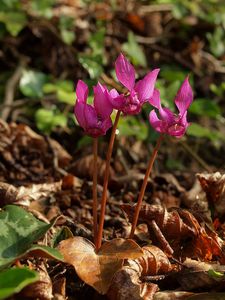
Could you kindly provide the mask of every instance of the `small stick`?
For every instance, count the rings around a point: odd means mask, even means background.
[[[107,191],[109,176],[110,162],[112,154],[113,147],[116,133],[116,130],[118,123],[121,111],[117,111],[116,117],[114,123],[112,130],[109,144],[106,159],[105,171],[104,178],[103,189],[101,201],[101,208],[99,224],[98,233],[96,244],[96,251],[98,251],[100,249],[102,241],[103,229],[104,223],[105,213],[107,198]]]
[[[161,134],[158,139],[155,147],[149,161],[147,169],[145,175],[142,185],[138,200],[137,205],[136,205],[133,219],[132,226],[129,238],[132,239],[134,235],[135,230],[137,225],[139,215],[142,203],[148,181],[149,176],[151,172],[152,168],[158,152],[161,142],[163,138],[163,135]]]
[[[98,229],[97,208],[98,206],[97,191],[97,162],[98,144],[98,138],[94,138],[93,141],[93,232],[94,242],[96,246],[97,233]]]
[[[152,220],[149,224],[151,227],[155,235],[159,241],[166,252],[170,255],[172,255],[174,251],[173,250],[164,236],[160,229],[155,221],[156,220]]]

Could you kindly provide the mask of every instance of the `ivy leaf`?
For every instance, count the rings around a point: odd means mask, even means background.
[[[147,63],[145,55],[142,48],[137,42],[134,34],[130,31],[128,34],[128,39],[127,43],[124,43],[122,47],[123,51],[125,51],[128,56],[129,56],[131,60],[134,65],[139,65],[145,67],[147,66]]]
[[[5,26],[8,32],[14,37],[18,35],[21,30],[25,27],[27,22],[27,18],[25,14],[21,11],[10,11],[8,12],[4,11],[0,11],[0,22],[4,23]]]
[[[39,130],[48,134],[51,132],[54,127],[58,126],[65,127],[67,123],[67,117],[63,114],[59,112],[53,110],[49,110],[42,108],[41,108],[36,111],[35,118],[36,124]]]
[[[16,260],[23,256],[28,254],[30,249],[32,250],[32,244],[44,235],[53,224],[53,223],[48,224],[37,219],[30,213],[19,207],[15,205],[9,205],[4,208],[5,209],[0,211],[0,269],[4,268],[11,264]],[[33,247],[33,252],[35,249]]]
[[[1,272],[0,273],[0,300],[5,299],[16,293],[20,292],[23,288],[32,283],[36,282],[39,278],[38,273],[27,268],[10,268],[12,269],[5,270]]]
[[[23,74],[20,80],[19,86],[21,91],[25,96],[33,98],[39,98],[43,97],[43,87],[47,80],[47,75],[41,72],[34,71],[30,70],[24,70]]]

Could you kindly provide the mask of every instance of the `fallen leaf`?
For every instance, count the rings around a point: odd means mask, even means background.
[[[146,299],[151,300],[158,289],[157,284],[147,283],[141,280],[146,276],[153,275],[168,273],[171,269],[171,265],[167,257],[162,250],[157,247],[153,246],[146,246],[142,248],[143,254],[140,258],[134,259],[128,259],[122,269],[117,272],[114,276],[109,290],[107,296],[112,300],[124,300],[128,299],[133,300],[137,300]]]
[[[95,245],[88,240],[81,237],[74,237],[63,241],[59,244],[58,248],[64,257],[64,261],[73,265],[79,277],[87,284],[91,286],[99,292],[99,293],[104,294],[106,293],[110,285],[112,279],[115,273],[122,267],[123,263],[123,259],[130,257],[139,257],[143,254],[141,249],[134,241],[122,239],[116,239],[107,242],[103,244],[98,253],[95,252]]]

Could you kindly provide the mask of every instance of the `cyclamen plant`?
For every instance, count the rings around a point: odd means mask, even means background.
[[[120,54],[115,63],[115,69],[117,78],[124,87],[127,88],[127,92],[120,94],[115,88],[110,91],[104,86],[99,83],[93,88],[94,92],[94,98],[93,105],[87,104],[88,91],[88,87],[83,81],[79,80],[76,89],[77,100],[75,106],[74,112],[78,122],[85,132],[94,138],[94,163],[93,186],[93,209],[94,231],[94,239],[97,252],[101,246],[103,232],[105,212],[107,197],[107,188],[108,184],[110,163],[115,136],[116,130],[121,112],[125,115],[134,115],[139,113],[144,103],[149,102],[152,106],[158,110],[160,119],[154,109],[150,112],[149,119],[151,125],[160,135],[149,161],[144,179],[136,206],[130,234],[130,238],[133,238],[138,218],[148,179],[158,152],[164,133],[179,138],[184,135],[189,124],[187,121],[187,111],[193,100],[193,93],[187,77],[184,81],[175,98],[175,103],[178,109],[179,113],[176,115],[167,108],[161,107],[160,94],[154,87],[160,69],[155,69],[147,74],[142,80],[135,82],[135,69],[122,53]],[[107,130],[112,126],[111,115],[114,108],[118,111],[112,128],[110,140],[107,153],[101,205],[101,211],[99,221],[97,219],[97,194],[96,190],[97,182],[97,137],[106,134]]]

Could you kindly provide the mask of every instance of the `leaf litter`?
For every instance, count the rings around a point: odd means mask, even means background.
[[[19,263],[30,268],[46,278],[25,288],[19,295],[31,298],[51,299],[53,295],[57,294],[59,298],[71,297],[65,286],[73,286],[77,281],[76,294],[88,293],[93,296],[95,292],[87,286],[92,286],[101,294],[106,294],[108,299],[189,299],[191,295],[202,297],[198,289],[213,289],[216,297],[222,295],[222,287],[224,280],[225,265],[223,248],[224,242],[221,233],[223,227],[222,220],[216,228],[210,221],[220,216],[215,208],[213,216],[207,209],[210,218],[206,221],[199,212],[194,210],[193,203],[199,193],[203,202],[216,206],[218,199],[222,199],[224,189],[223,176],[219,174],[198,174],[197,178],[201,183],[196,192],[188,195],[192,202],[187,202],[187,191],[177,183],[176,178],[165,174],[156,176],[149,182],[150,186],[145,197],[145,204],[142,208],[135,238],[138,244],[125,239],[130,229],[130,225],[124,214],[123,209],[128,215],[128,219],[132,217],[133,205],[131,199],[137,197],[137,191],[124,181],[120,184],[124,189],[122,198],[111,184],[108,193],[110,198],[106,216],[105,241],[99,253],[95,252],[92,242],[91,196],[91,182],[86,180],[82,169],[79,177],[79,167],[74,175],[67,173],[67,164],[63,164],[64,169],[68,175],[51,171],[51,175],[44,183],[43,179],[33,181],[33,174],[27,174],[19,181],[13,177],[9,180],[8,174],[1,172],[3,181],[0,182],[1,206],[8,204],[22,205],[34,213],[36,217],[46,222],[53,220],[58,217],[41,244],[29,246],[29,257],[19,255]],[[40,150],[34,142],[35,151],[41,150],[44,144],[47,148],[46,140],[35,134],[27,127],[19,127],[18,135],[22,134],[25,141],[35,138],[40,142]],[[53,246],[53,239],[55,244],[62,253],[66,262],[74,266],[74,271],[51,254],[51,248],[44,250],[44,245]],[[65,156],[67,161],[71,161],[71,156],[62,148],[60,148],[60,159]],[[33,144],[31,142],[29,151],[24,154],[24,159],[29,159]],[[53,288],[52,282],[61,282],[61,289]],[[13,145],[14,149],[20,146],[21,140],[19,137]],[[53,156],[46,166],[54,168]],[[182,203],[189,206],[192,210],[182,209]],[[122,248],[120,254],[121,241],[128,244]],[[112,243],[119,243],[115,249]],[[101,194],[101,184],[97,193]],[[47,255],[42,251],[50,251]],[[47,286],[48,294],[44,293]],[[8,146],[8,152],[13,150]],[[13,166],[11,172],[16,172]],[[6,125],[7,131],[11,126]],[[122,173],[115,180],[124,174],[122,169]],[[81,284],[83,280],[87,285]],[[208,297],[211,294],[203,294]],[[6,147],[0,150],[5,151]],[[17,264],[17,260],[12,260]]]

